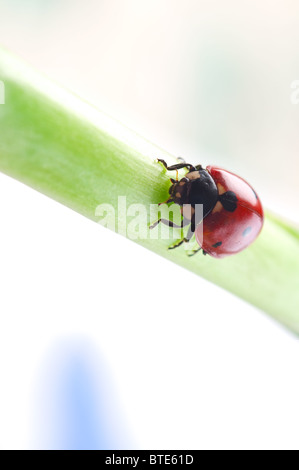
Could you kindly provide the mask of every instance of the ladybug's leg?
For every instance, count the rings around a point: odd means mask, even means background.
[[[162,159],[157,159],[158,162],[162,164],[166,169],[168,171],[174,171],[184,168],[188,168],[190,172],[195,170],[195,167],[191,164],[185,163],[179,163],[174,165],[168,166],[166,162]]]
[[[197,225],[195,213],[194,214],[191,219],[191,224],[189,219],[183,219],[181,227],[182,226],[183,227],[188,225],[189,224],[190,224],[186,237],[182,238],[184,239],[179,240],[174,244],[169,246],[168,249],[173,249],[179,246],[183,243],[185,242],[186,243],[190,242],[195,232],[196,227]],[[196,252],[198,251],[200,250],[196,250]]]
[[[187,233],[186,237],[184,239],[185,242],[189,242],[193,236],[196,228],[196,226],[195,213],[192,217],[190,226]]]
[[[194,233],[195,229],[195,222],[194,224],[191,220],[190,228],[189,226],[188,232],[184,240],[185,242],[189,242],[191,239]]]
[[[168,249],[171,250],[180,246],[185,242],[186,243],[190,241],[193,235],[193,233],[191,233],[191,228],[192,222],[188,230],[187,236],[181,239],[182,240],[177,240],[174,244],[169,246]],[[183,219],[182,222],[182,227],[186,227],[185,226],[190,224],[190,220]]]
[[[178,241],[168,247],[169,250],[174,249],[178,247],[184,243],[185,239],[184,238],[180,240],[176,240]]]
[[[167,204],[171,202],[173,202],[173,200],[171,196],[170,199],[169,197],[166,201],[159,203],[158,202],[158,206],[162,205],[163,204]]]
[[[185,163],[186,165],[186,163],[185,159],[181,157],[177,157],[177,161],[183,163]],[[178,170],[176,170],[176,178],[175,182],[178,182],[179,181]],[[174,180],[171,178],[170,180],[174,183]]]
[[[160,218],[149,227],[149,229],[152,229],[156,227],[160,222],[170,227],[175,228],[182,228],[189,224],[188,223],[187,221],[187,224],[185,219],[183,219],[180,225],[177,224],[171,221],[166,219]]]
[[[193,256],[201,250],[203,249],[200,247],[199,247],[195,250],[194,250],[187,255],[190,257],[192,257]]]

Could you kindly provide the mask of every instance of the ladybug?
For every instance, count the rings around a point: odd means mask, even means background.
[[[242,178],[226,170],[213,166],[209,166],[205,169],[200,165],[194,166],[185,162],[170,166],[163,160],[157,159],[168,171],[177,171],[176,179],[170,179],[172,184],[169,190],[170,197],[164,203],[173,203],[181,205],[182,221],[180,226],[171,221],[161,218],[149,228],[153,228],[160,222],[175,228],[181,228],[189,225],[187,236],[168,248],[175,248],[186,242],[190,241],[194,232],[199,248],[193,251],[190,256],[201,250],[204,254],[208,254],[215,258],[221,258],[238,253],[251,244],[258,236],[263,226],[264,216],[261,201],[252,187]],[[196,220],[195,206],[201,203],[203,211],[201,220]],[[178,169],[186,168],[189,172],[182,178],[178,180]],[[183,206],[190,210],[183,210]]]

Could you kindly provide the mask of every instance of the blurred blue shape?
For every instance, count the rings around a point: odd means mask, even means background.
[[[52,352],[50,360],[46,361],[43,373],[40,397],[36,403],[39,417],[38,422],[38,447],[45,449],[90,450],[100,449],[105,450],[126,448],[127,436],[126,427],[123,423],[117,410],[117,405],[113,391],[108,383],[108,375],[100,361],[95,351],[90,352],[90,346],[72,341],[67,344],[62,344]],[[126,435],[118,434],[125,431]]]
[[[105,428],[105,418],[104,413],[101,409],[104,405],[104,397],[96,396],[95,390],[96,386],[88,369],[88,364],[84,364],[84,358],[80,357],[72,357],[65,372],[65,376],[62,379],[61,390],[63,405],[61,408],[61,415],[57,417],[57,424],[63,419],[65,430],[64,443],[63,447],[70,449],[106,449],[111,446]],[[96,413],[100,404],[100,413]]]

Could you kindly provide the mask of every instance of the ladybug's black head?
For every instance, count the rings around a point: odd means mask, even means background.
[[[213,179],[206,169],[196,169],[186,174],[186,176],[176,183],[175,182],[171,188],[171,196],[174,202],[180,205],[189,204],[193,207],[198,204],[203,205],[203,218],[212,211],[218,200],[218,192],[217,187]]]

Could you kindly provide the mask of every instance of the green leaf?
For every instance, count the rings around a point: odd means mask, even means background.
[[[118,210],[118,196],[126,196],[126,206],[141,203],[150,211],[150,205],[159,203],[167,198],[170,182],[165,170],[155,162],[155,158],[163,158],[170,164],[175,162],[174,157],[148,142],[70,93],[60,88],[5,51],[0,50],[0,78],[5,84],[5,105],[0,105],[0,170],[91,219],[99,221],[96,211],[98,204],[109,203],[114,207],[121,226],[126,217]],[[189,258],[182,247],[170,251],[166,249],[173,240],[161,239],[135,240],[140,244],[224,288],[263,310],[295,332],[299,332],[299,231],[273,215],[267,214],[264,229],[256,242],[242,253],[222,260],[199,255]],[[206,293],[198,291],[199,298]]]

